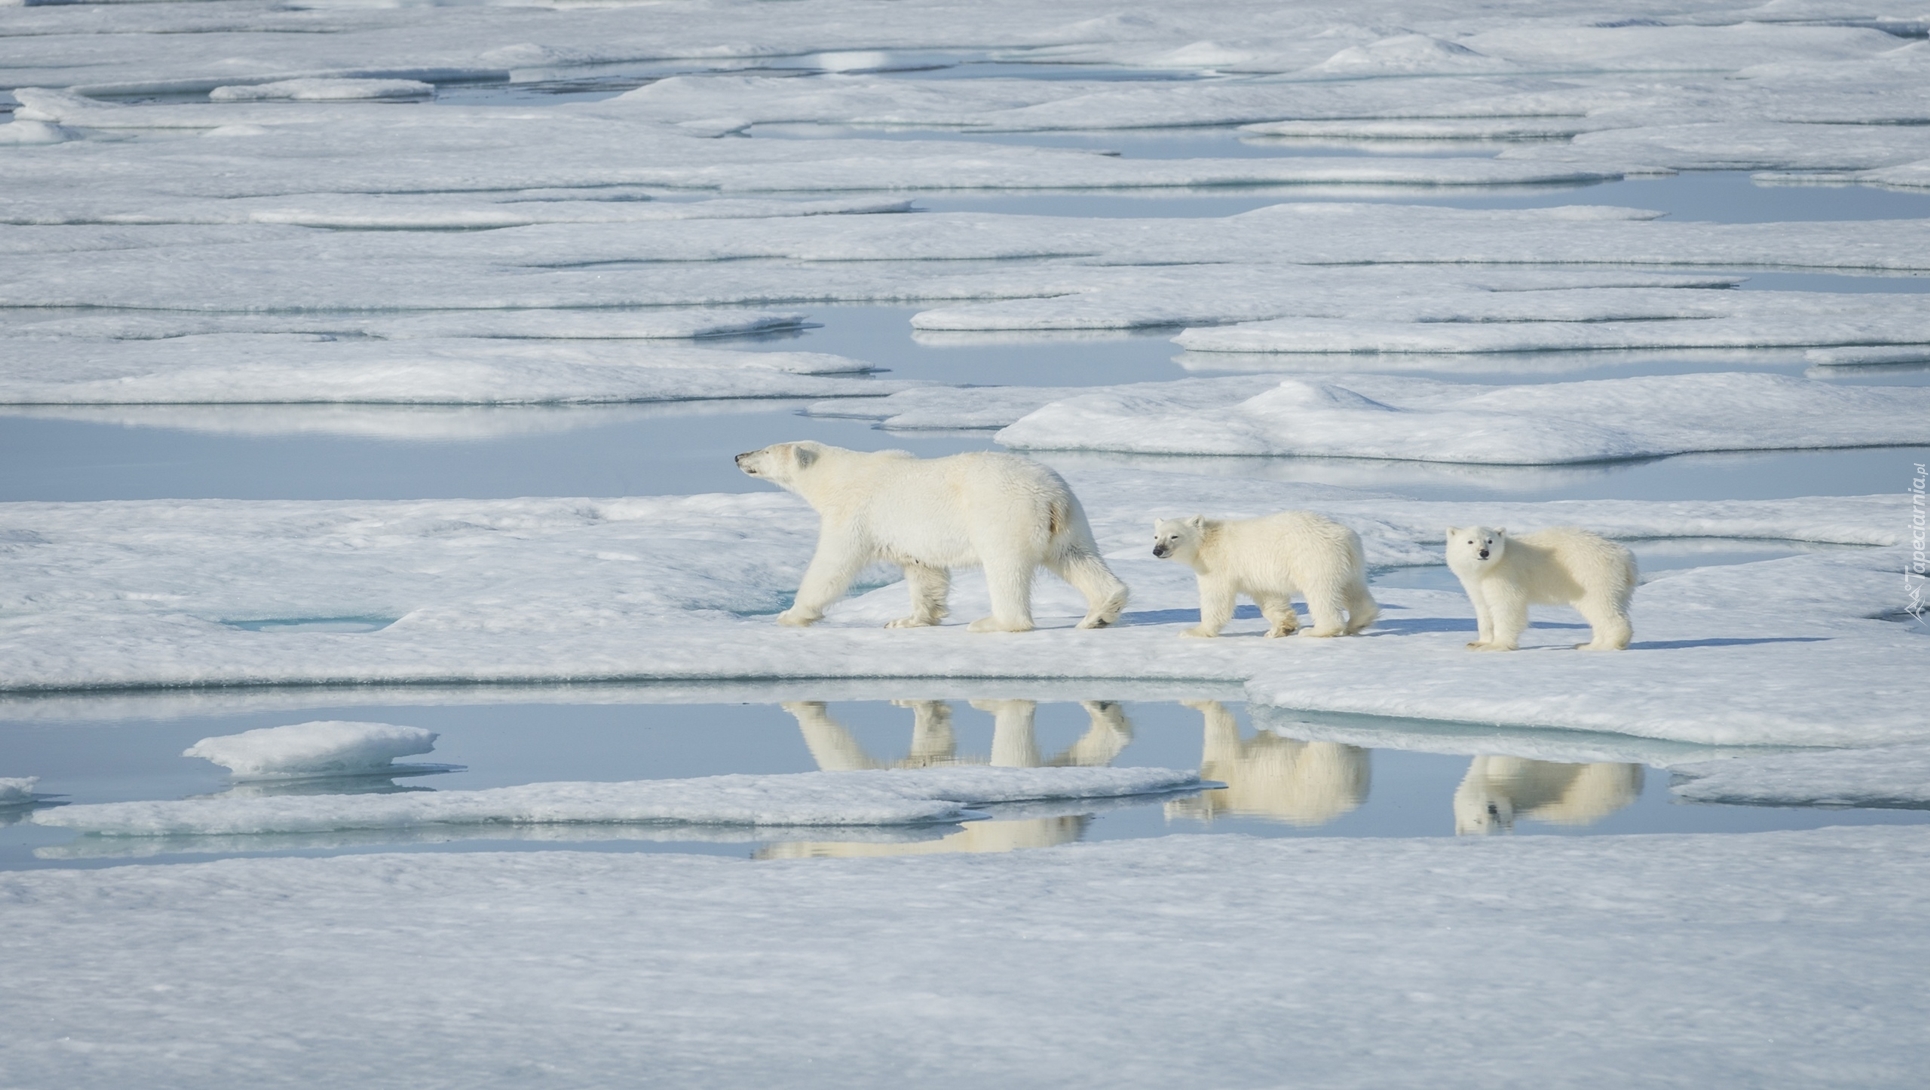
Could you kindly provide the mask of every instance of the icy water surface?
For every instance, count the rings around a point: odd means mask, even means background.
[[[647,691],[606,689],[599,703],[468,703],[384,703],[378,690],[349,702],[241,713],[166,715],[167,698],[148,698],[151,714],[89,719],[82,702],[49,719],[18,703],[0,717],[0,774],[36,774],[47,804],[207,797],[463,790],[555,781],[611,781],[964,764],[1194,768],[1223,787],[1168,796],[1029,804],[961,825],[786,834],[775,829],[554,826],[360,830],[292,836],[105,837],[36,825],[25,807],[0,813],[0,868],[103,865],[135,859],[166,861],[243,854],[333,854],[350,851],[574,848],[695,851],[768,858],[1041,848],[1069,842],[1204,832],[1276,836],[1562,835],[1787,829],[1850,823],[1930,822],[1930,811],[1754,807],[1674,803],[1666,764],[1735,755],[1743,752],[1565,732],[1501,732],[1453,725],[1270,713],[1258,730],[1240,703],[1214,691],[1154,696],[1097,683],[1078,701],[1070,684],[972,696],[942,682],[894,701],[849,699],[850,688],[816,693],[801,687],[779,703],[645,703]],[[262,727],[331,719],[390,722],[440,733],[429,760],[459,771],[239,784],[210,762],[180,755],[198,740]]]

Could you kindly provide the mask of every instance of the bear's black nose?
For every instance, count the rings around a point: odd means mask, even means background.
[[[1489,558],[1490,552],[1486,549],[1481,549],[1478,554],[1478,558],[1484,560]]]
[[[1162,545],[1155,545],[1152,551],[1155,557],[1162,558],[1167,555],[1166,548]]]

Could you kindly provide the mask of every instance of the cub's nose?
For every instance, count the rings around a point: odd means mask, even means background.
[[[1156,558],[1164,558],[1167,554],[1167,548],[1163,545],[1155,545],[1152,550],[1153,554]]]
[[[737,465],[741,466],[745,458],[749,457],[751,452],[735,454],[734,461]]]
[[[1479,551],[1478,556],[1479,559],[1484,560],[1488,559],[1490,555],[1490,550],[1484,548]]]

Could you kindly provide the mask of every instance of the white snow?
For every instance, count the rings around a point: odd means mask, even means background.
[[[226,768],[239,780],[264,780],[376,774],[395,770],[394,758],[431,752],[438,734],[421,728],[381,723],[344,721],[314,721],[277,727],[252,729],[241,734],[203,738],[183,752],[183,756],[202,758]]]
[[[216,87],[208,93],[211,102],[241,102],[274,100],[311,101],[364,100],[373,99],[400,100],[428,98],[434,95],[434,85],[417,80],[405,79],[369,79],[308,78],[273,81],[266,83]]]
[[[21,872],[0,875],[0,955],[16,980],[0,1030],[12,1079],[25,1085],[475,1086],[630,1085],[640,1079],[810,1087],[1279,1085],[1462,1087],[1556,1083],[1593,1090],[1641,1081],[1698,1085],[1911,1087],[1921,1080],[1926,942],[1920,907],[1930,887],[1930,835],[1922,828],[1859,827],[1773,834],[1445,840],[1172,837],[1003,855],[767,862],[642,853],[397,854]]]
[[[1100,798],[1197,788],[1198,772],[1148,768],[1002,768],[955,766],[913,770],[859,770],[619,782],[549,782],[494,789],[383,794],[297,795],[108,803],[64,807],[34,815],[37,822],[104,836],[218,836],[316,833],[364,829],[406,829],[428,825],[657,823],[768,826],[884,825],[953,822],[979,817],[973,805],[1052,799]]]
[[[0,777],[0,808],[23,806],[35,801],[34,788],[38,782],[38,777]]]
[[[1850,750],[1812,751],[1677,765],[1672,771],[1689,779],[1671,788],[1678,797],[1699,802],[1792,806],[1892,807],[1930,807],[1930,745],[1899,745]]]
[[[483,325],[430,317],[413,329],[429,335],[411,339],[409,319],[399,321],[394,340],[312,334],[209,333],[148,340],[19,339],[8,342],[8,362],[0,372],[0,404],[400,403],[433,404],[577,403],[812,396],[823,392],[875,397],[903,386],[856,376],[871,365],[837,356],[802,352],[742,352],[582,339],[542,341],[544,321],[529,327],[523,339],[436,337],[448,325]],[[583,332],[621,333],[621,324],[591,319]],[[566,327],[571,319],[554,313],[547,323]]]
[[[1839,385],[1760,372],[1648,376],[1565,383],[1489,386],[1367,375],[1325,381],[1289,378],[1257,394],[1255,378],[1211,379],[1099,389],[1047,403],[997,433],[999,443],[1018,449],[1074,449],[1186,454],[1322,456],[1497,464],[1556,464],[1722,450],[1794,449],[1930,443],[1930,389]],[[927,411],[925,427],[945,418]]]

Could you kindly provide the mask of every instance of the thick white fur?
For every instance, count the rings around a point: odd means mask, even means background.
[[[1064,481],[1048,467],[1011,454],[976,452],[926,460],[902,451],[859,452],[808,441],[778,444],[736,457],[744,473],[768,480],[804,498],[820,515],[819,541],[792,607],[779,615],[779,623],[801,627],[816,622],[867,564],[883,560],[903,567],[911,598],[911,613],[888,627],[936,625],[946,614],[951,569],[979,565],[985,570],[993,613],[970,624],[971,631],[1029,631],[1033,626],[1030,607],[1031,584],[1037,566],[1046,566],[1083,593],[1090,607],[1079,628],[1099,628],[1117,621],[1129,592],[1101,559],[1082,508]]]
[[[1643,770],[1641,764],[1613,763],[1569,764],[1499,756],[1476,756],[1453,798],[1456,835],[1484,835],[1512,830],[1517,815],[1563,825],[1589,825],[1630,804],[1642,792]]]
[[[1528,622],[1529,604],[1573,605],[1591,625],[1592,641],[1576,647],[1588,650],[1625,650],[1633,634],[1627,610],[1639,578],[1634,557],[1625,547],[1577,527],[1558,527],[1512,537],[1502,528],[1472,527],[1447,530],[1447,563],[1471,599],[1477,615],[1478,639],[1466,646],[1478,650],[1515,650]]]
[[[1253,598],[1271,625],[1268,637],[1290,636],[1300,625],[1290,599],[1296,591],[1304,595],[1315,626],[1309,636],[1330,637],[1360,632],[1373,622],[1380,610],[1366,587],[1363,550],[1357,533],[1342,525],[1312,512],[1291,511],[1249,520],[1211,520],[1200,517],[1156,520],[1154,555],[1189,565],[1196,573],[1200,596],[1200,624],[1182,635],[1197,637],[1216,637],[1233,616],[1239,594]]]

